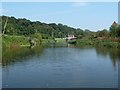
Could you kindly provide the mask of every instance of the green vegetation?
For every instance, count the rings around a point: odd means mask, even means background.
[[[45,47],[46,47],[52,44],[52,45],[61,46],[67,46],[67,43],[65,38],[69,35],[67,34],[74,34],[76,38],[77,36],[77,41],[76,45],[79,46],[85,47],[86,46],[95,47],[99,49],[100,47],[101,49],[96,52],[99,53],[104,54],[104,52],[102,48],[106,47],[111,48],[120,48],[120,25],[119,25],[116,23],[115,22],[111,25],[109,30],[104,29],[100,31],[94,32],[87,29],[85,30],[83,30],[79,28],[73,28],[66,25],[60,24],[51,23],[49,24],[38,22],[40,21],[33,22],[24,18],[22,19],[17,19],[14,17],[1,16],[2,20],[1,19],[0,23],[2,23],[2,34],[0,34],[2,37],[2,48],[3,52],[2,55],[3,65],[6,65],[15,61],[16,59],[14,58],[18,58],[17,60],[22,57],[28,58],[26,57],[30,55],[32,55],[31,56],[37,53],[38,53],[42,52],[42,48]],[[119,58],[116,53],[118,52],[114,51],[115,53],[112,52],[112,49],[111,51],[111,58],[113,58],[113,62],[116,57]],[[33,45],[34,44],[37,46],[34,48],[30,48],[28,47]],[[105,55],[107,53],[106,51]]]
[[[67,43],[65,38],[55,38],[56,44],[56,46],[67,46]]]
[[[115,47],[119,48],[120,46],[120,25],[115,22],[111,25],[109,30],[104,29],[100,31],[95,32],[93,31],[87,30],[89,29],[83,30],[79,28],[73,28],[66,25],[64,25],[60,23],[59,24],[51,23],[48,24],[40,22],[39,21],[33,22],[24,18],[19,18],[17,19],[14,17],[1,16],[0,18],[2,18],[2,22],[1,21],[0,23],[2,23],[2,35],[3,41],[2,40],[3,46],[3,48],[9,47],[9,48],[25,46],[29,46],[33,44],[37,45],[53,43],[62,44],[66,44],[66,40],[63,38],[65,38],[69,35],[67,34],[74,34],[77,39],[77,45],[81,45],[86,46],[84,45],[99,46],[111,47]]]
[[[78,35],[84,31],[80,29],[77,29],[70,27],[66,25],[60,24],[61,23],[57,24],[53,23],[48,24],[40,22],[39,21],[33,22],[24,18],[20,18],[16,19],[15,17],[11,17],[4,16],[0,17],[1,19],[2,17],[2,27],[5,27],[3,28],[2,28],[2,32],[4,32],[4,34],[11,35],[22,35],[29,36],[36,33],[40,33],[41,34],[43,39],[47,39],[54,36],[56,38],[63,38],[67,36],[69,34],[67,33],[72,34],[73,34],[77,36]],[[6,22],[7,20],[7,24],[6,26]]]
[[[84,35],[87,35],[80,38],[82,39],[77,39],[77,45],[80,46],[86,46],[84,45],[93,46],[101,47],[99,46],[109,47],[120,48],[120,25],[115,22],[110,26],[110,29],[108,30],[104,29],[100,31],[94,32],[86,31],[88,32]]]
[[[55,38],[56,42],[59,43],[66,43],[66,39],[60,38]]]
[[[29,46],[28,37],[22,36],[17,36],[13,35],[15,36],[11,35],[3,35],[2,38],[2,43],[3,49],[8,48],[16,48],[21,46],[25,46],[25,45]]]
[[[116,22],[115,22],[111,25],[110,30],[110,34],[111,36],[117,38],[115,37],[120,37],[120,25],[116,24]]]
[[[120,43],[118,42],[114,42],[110,40],[96,40],[98,39],[94,40],[82,40],[78,39],[77,42],[77,46],[88,46],[101,47],[109,47],[120,48]]]

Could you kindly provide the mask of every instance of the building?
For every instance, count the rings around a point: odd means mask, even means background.
[[[70,36],[69,34],[67,38],[68,40],[75,39],[77,38],[75,36],[71,34]]]

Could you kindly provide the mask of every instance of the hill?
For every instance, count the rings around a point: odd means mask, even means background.
[[[43,38],[46,38],[44,39],[54,36],[56,38],[63,38],[67,36],[69,34],[75,34],[73,35],[78,36],[83,35],[83,30],[78,28],[77,29],[75,28],[70,27],[66,25],[64,25],[60,23],[59,24],[53,23],[48,23],[50,24],[39,22],[41,21],[35,21],[35,22],[28,20],[24,18],[20,18],[16,19],[15,17],[1,16],[0,18],[2,18],[2,27],[5,27],[4,26],[7,18],[8,18],[7,26],[6,27],[5,34],[12,35],[23,35],[28,36],[32,34],[35,34],[36,32],[41,34]],[[4,28],[2,28],[2,33],[3,31]]]

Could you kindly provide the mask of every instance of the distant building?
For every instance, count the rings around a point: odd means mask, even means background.
[[[67,39],[69,40],[77,38],[75,36],[71,34],[72,35],[68,35]]]
[[[69,45],[70,44],[76,44],[76,38],[78,38],[73,35],[68,35],[67,39],[66,39]]]

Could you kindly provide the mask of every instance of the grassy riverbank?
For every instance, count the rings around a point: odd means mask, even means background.
[[[3,35],[2,38],[2,47],[3,49],[8,48],[13,49],[11,48],[25,47],[29,47],[30,45],[29,41],[29,37],[23,36],[19,36],[7,35]],[[76,45],[79,46],[93,46],[98,47],[102,46],[103,47],[107,47],[120,48],[120,42],[118,41],[113,40],[115,39],[101,39],[103,40],[97,39],[77,39],[77,41]],[[63,46],[67,45],[67,43],[65,39],[61,38],[57,38],[53,39],[52,38],[48,39],[43,39],[41,40],[41,44],[44,44],[42,45],[47,44],[45,45],[49,44],[48,45],[52,43],[56,43],[57,46],[61,46],[59,45]]]
[[[23,36],[7,35],[3,35],[2,38],[2,48],[5,49],[11,48],[9,49],[15,48],[26,47],[30,47],[29,37]],[[37,47],[39,45],[51,43],[54,43],[55,41],[55,40],[51,38],[49,39],[42,39],[40,44],[39,42],[39,39],[36,40],[35,38],[35,42],[37,43]]]
[[[54,42],[56,46],[67,46],[67,44],[66,40],[62,38],[48,39],[42,39],[42,43],[41,44],[43,45],[38,45],[34,47],[36,48],[29,48],[30,46],[29,41],[29,37],[21,36],[5,35],[3,36],[2,37],[2,57],[3,65],[7,65],[9,63],[14,62],[14,60],[16,60],[20,58],[22,57],[26,58],[35,54],[38,53],[42,52],[43,48],[47,46],[50,46],[52,42],[54,45]],[[101,53],[104,53],[103,48],[106,48],[107,46],[107,49],[113,48],[114,49],[116,49],[116,52],[119,47],[120,49],[120,42],[113,41],[109,39],[108,40],[104,40],[90,39],[77,39],[77,41],[76,46],[79,47],[94,47],[99,49],[100,48],[99,52],[101,49]],[[112,53],[112,50],[111,51],[111,57],[112,55],[113,54],[114,56],[114,53]],[[112,57],[113,58],[114,60],[114,57]],[[16,57],[17,59],[15,59]]]
[[[77,39],[77,46],[93,46],[98,47],[102,46],[103,47],[107,47],[120,48],[120,42],[113,41],[109,39],[107,40],[102,40],[96,39],[92,40],[86,39],[87,40],[81,39]]]
[[[29,46],[28,37],[23,36],[19,36],[7,35],[3,35],[2,38],[2,45],[3,49],[6,48],[14,48],[26,46]]]

